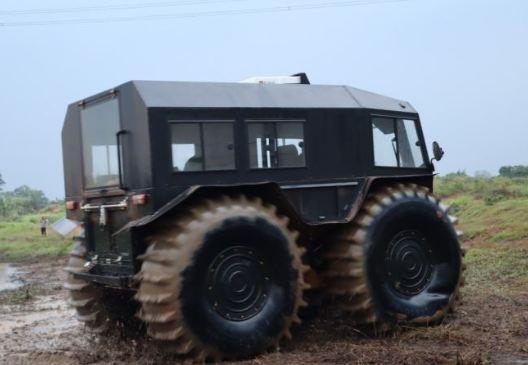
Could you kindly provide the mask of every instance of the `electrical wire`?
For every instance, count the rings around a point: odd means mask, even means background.
[[[39,14],[57,14],[83,12],[103,11],[126,10],[132,10],[150,8],[155,8],[176,7],[183,6],[202,5],[237,2],[246,2],[251,0],[188,0],[177,2],[171,1],[144,3],[122,4],[91,6],[60,8],[46,8],[17,10],[10,10],[0,11],[0,16],[38,15]]]
[[[407,2],[411,0],[355,0],[353,1],[343,1],[325,2],[310,4],[298,5],[289,5],[269,7],[238,9],[223,10],[190,12],[184,13],[164,14],[141,15],[117,17],[93,18],[62,19],[7,22],[0,22],[0,27],[46,26],[51,25],[91,24],[140,21],[149,20],[180,19],[190,18],[211,17],[234,15],[247,15],[275,13],[311,10],[348,7],[366,5]]]

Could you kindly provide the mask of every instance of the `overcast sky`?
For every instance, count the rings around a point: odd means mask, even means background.
[[[0,39],[0,171],[9,189],[24,184],[41,189],[51,198],[64,196],[60,133],[67,104],[132,79],[164,80],[236,81],[255,75],[285,75],[305,71],[314,84],[345,84],[410,101],[421,114],[428,145],[434,140],[439,140],[447,154],[437,166],[439,172],[487,170],[495,174],[500,166],[508,164],[528,164],[528,1],[522,0],[417,0],[313,10],[252,14],[109,23],[32,26],[8,26],[16,22],[40,20],[116,17],[152,14],[174,14],[215,10],[243,9],[326,2],[314,0],[253,1],[249,0],[221,1],[199,5],[152,7],[135,10],[80,11],[76,13],[25,15],[5,14],[13,10],[119,5],[128,2],[121,0],[36,1],[2,0],[0,7]],[[135,0],[142,5],[156,0]],[[180,0],[188,4],[196,1]]]

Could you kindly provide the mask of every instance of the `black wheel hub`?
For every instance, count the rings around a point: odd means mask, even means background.
[[[407,230],[399,233],[392,239],[387,248],[385,259],[385,264],[387,279],[393,289],[400,294],[407,296],[413,296],[422,292],[431,280],[433,271],[432,251],[425,236],[420,232],[416,230]]]
[[[232,321],[241,321],[249,319],[260,312],[268,298],[270,287],[270,275],[267,269],[267,264],[258,251],[252,248],[244,246],[232,246],[217,255],[209,266],[206,283],[206,296],[209,304],[221,316]]]

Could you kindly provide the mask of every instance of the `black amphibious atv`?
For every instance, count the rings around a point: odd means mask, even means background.
[[[203,360],[249,357],[276,346],[283,337],[290,338],[292,325],[300,322],[299,309],[311,305],[307,299],[317,292],[338,304],[355,324],[381,330],[397,324],[438,324],[452,307],[462,281],[462,253],[454,226],[455,220],[433,194],[433,165],[428,155],[418,114],[409,103],[345,86],[310,85],[305,75],[296,75],[296,84],[163,82],[133,81],[69,105],[63,131],[63,147],[68,218],[83,223],[85,233],[78,238],[68,265],[67,288],[79,319],[90,329],[101,334],[114,327],[144,326],[163,349]],[[434,144],[435,159],[441,158],[442,150]]]

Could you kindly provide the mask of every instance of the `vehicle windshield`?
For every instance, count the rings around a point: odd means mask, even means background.
[[[422,143],[419,137],[415,120],[378,117],[372,119],[373,140],[374,152],[374,166],[389,167],[422,168],[426,166],[422,148]]]
[[[86,107],[81,111],[81,120],[83,151],[84,179],[86,188],[93,188],[115,186],[119,185],[119,170],[118,161],[117,134],[119,130],[119,118],[118,101],[115,97]]]

